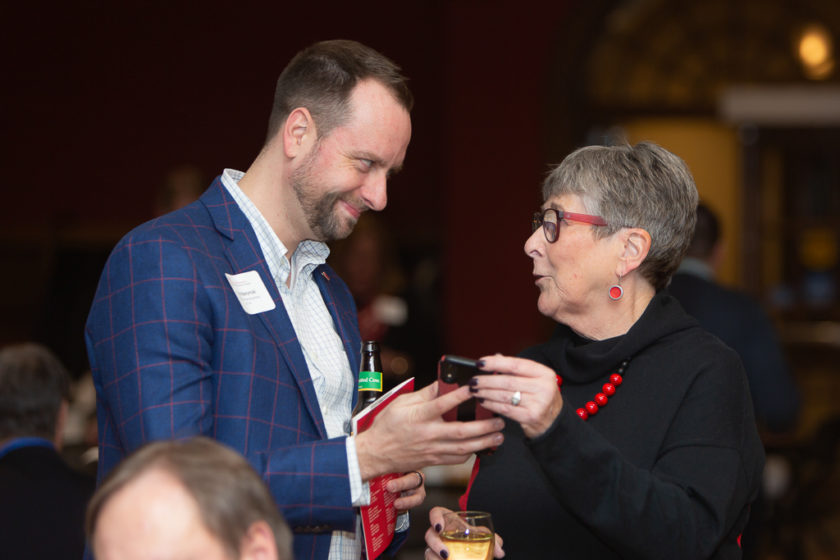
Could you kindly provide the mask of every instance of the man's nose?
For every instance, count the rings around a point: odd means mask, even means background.
[[[366,205],[371,209],[377,211],[383,210],[387,204],[387,175],[384,173],[371,173],[368,177],[364,184],[360,193]]]

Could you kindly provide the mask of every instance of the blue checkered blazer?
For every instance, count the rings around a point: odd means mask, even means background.
[[[100,481],[125,455],[147,441],[205,434],[241,452],[264,478],[295,534],[295,558],[327,558],[331,530],[355,530],[355,515],[351,503],[344,438],[327,439],[323,419],[303,353],[249,222],[218,178],[197,202],[140,226],[121,239],[106,263],[87,322],[85,337],[97,393],[100,463],[98,476]],[[328,265],[319,266],[313,273],[350,359],[352,371],[358,371],[360,342],[355,306],[349,290]],[[277,305],[274,310],[254,315],[246,315],[224,275],[256,270]]]

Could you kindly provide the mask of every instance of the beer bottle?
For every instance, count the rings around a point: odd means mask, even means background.
[[[358,386],[358,399],[352,414],[354,416],[363,409],[373,402],[382,394],[383,388],[383,378],[379,347],[378,341],[366,341],[362,343],[361,356],[361,363]]]

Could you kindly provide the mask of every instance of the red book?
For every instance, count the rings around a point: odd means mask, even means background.
[[[370,492],[370,505],[361,507],[360,510],[365,548],[368,560],[374,560],[389,546],[394,537],[397,513],[393,503],[399,495],[388,492],[385,487],[388,481],[403,476],[398,473],[391,473],[369,480]],[[401,383],[380,397],[352,418],[352,429],[354,434],[366,430],[372,423],[377,414],[381,411],[400,394],[409,393],[414,390],[414,378],[412,377]]]

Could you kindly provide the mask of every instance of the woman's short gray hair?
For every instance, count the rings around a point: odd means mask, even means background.
[[[567,194],[577,195],[581,198],[588,213],[602,216],[608,223],[607,227],[592,228],[596,235],[604,237],[612,234],[624,227],[637,227],[646,230],[652,238],[650,252],[639,268],[640,273],[658,290],[664,288],[681,261],[691,239],[695,225],[698,194],[693,178],[685,162],[674,154],[651,142],[642,142],[632,146],[589,146],[576,150],[550,171],[543,185],[543,200]]]

